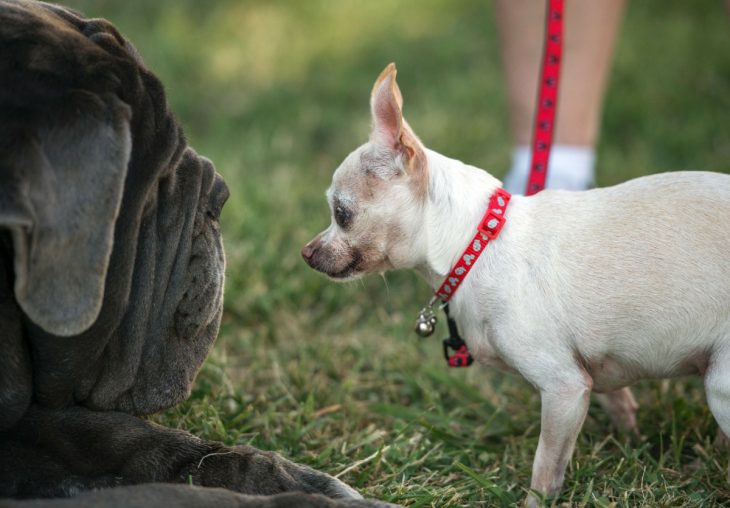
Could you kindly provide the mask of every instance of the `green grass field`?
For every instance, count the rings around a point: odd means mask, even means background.
[[[429,147],[503,176],[510,154],[504,93],[491,2],[472,0],[276,0],[218,1],[73,0],[68,3],[90,15],[109,18],[129,37],[165,83],[170,100],[194,147],[214,161],[232,189],[222,220],[228,262],[225,313],[219,340],[199,376],[190,400],[154,420],[230,444],[249,443],[334,474],[369,496],[411,506],[509,506],[524,497],[539,432],[539,397],[522,379],[481,368],[448,370],[441,356],[440,335],[421,341],[411,331],[414,317],[431,291],[414,273],[395,273],[338,286],[310,270],[299,258],[300,247],[330,221],[323,194],[340,159],[367,138],[369,121],[368,99],[373,80],[389,61],[397,62],[408,121]],[[628,4],[607,96],[598,159],[599,185],[609,185],[647,173],[690,168],[730,172],[730,23],[720,0],[637,0]],[[560,497],[548,502],[558,506],[709,506],[730,503],[730,488],[724,478],[729,455],[712,447],[716,426],[704,402],[701,379],[638,384],[640,439],[614,433],[605,414],[592,405]]]

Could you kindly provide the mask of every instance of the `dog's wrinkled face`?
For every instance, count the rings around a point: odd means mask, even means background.
[[[402,113],[402,97],[397,85],[395,65],[391,64],[381,73],[373,88],[371,99],[373,126],[370,141],[349,154],[334,174],[332,183],[326,194],[331,213],[331,225],[303,247],[302,256],[310,266],[336,280],[352,280],[365,274],[412,266],[412,252],[419,240],[417,233],[422,215],[422,204],[427,194],[427,174],[425,149],[403,118]]]
[[[134,48],[108,21],[86,18],[66,8],[43,3],[0,0],[0,99],[0,302],[13,313],[0,315],[0,329],[5,330],[0,381],[0,430],[12,425],[32,400],[51,408],[80,403],[92,409],[148,414],[178,403],[188,395],[192,381],[216,337],[222,313],[224,256],[217,220],[229,191],[211,163],[187,145],[181,129],[169,110],[162,85],[144,63]]]
[[[230,191],[209,161],[187,148],[179,162],[171,167],[171,171],[154,185],[155,191],[145,202],[143,215],[137,231],[137,245],[129,297],[134,300],[119,326],[112,334],[112,341],[126,343],[140,353],[121,356],[112,348],[107,348],[99,358],[99,367],[93,375],[94,386],[87,396],[86,402],[89,407],[103,409],[110,407],[127,412],[147,414],[183,400],[188,394],[195,376],[217,336],[223,308],[223,292],[225,261],[218,219]],[[107,280],[114,287],[125,279],[112,275]],[[113,257],[110,270],[116,268]]]

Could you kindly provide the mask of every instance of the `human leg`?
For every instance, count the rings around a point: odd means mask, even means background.
[[[548,187],[587,188],[593,181],[594,147],[597,140],[603,93],[619,24],[625,4],[625,0],[606,0],[599,2],[575,2],[567,0],[565,5],[564,44],[555,135],[548,175]],[[508,97],[512,138],[515,146],[512,169],[504,182],[510,191],[524,192],[529,164],[529,145],[531,140],[543,43],[545,3],[532,0],[497,0],[495,4]]]

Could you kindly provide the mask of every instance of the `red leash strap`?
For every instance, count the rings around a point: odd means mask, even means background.
[[[564,0],[549,0],[546,23],[544,51],[533,137],[532,158],[529,177],[525,194],[529,196],[544,189],[547,176],[548,164],[554,129],[557,105],[560,68],[562,56]],[[489,206],[472,241],[437,291],[428,306],[421,310],[417,322],[416,331],[422,336],[429,336],[433,331],[436,319],[431,310],[433,303],[438,300],[445,304],[449,301],[489,242],[499,234],[505,222],[504,214],[511,195],[502,189],[498,189],[490,198]],[[455,321],[450,317],[447,304],[444,308],[448,321],[450,336],[443,341],[445,359],[450,367],[466,367],[472,364],[474,360],[459,333]],[[456,351],[450,355],[450,350]]]
[[[564,0],[549,0],[546,22],[545,39],[543,60],[533,135],[532,158],[527,186],[525,195],[532,195],[544,189],[547,177],[549,156],[553,137],[558,96],[558,88],[562,56]]]

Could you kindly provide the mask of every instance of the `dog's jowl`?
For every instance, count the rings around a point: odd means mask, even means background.
[[[543,494],[558,493],[593,391],[618,426],[634,428],[637,406],[628,387],[637,380],[695,374],[704,377],[708,404],[722,431],[730,436],[730,237],[730,176],[705,172],[674,172],[638,178],[617,186],[580,192],[546,191],[531,197],[513,196],[506,210],[502,231],[481,254],[450,300],[451,310],[476,361],[518,373],[539,390],[542,404],[540,437],[534,461],[531,488]],[[301,254],[310,266],[341,282],[373,272],[404,268],[417,270],[435,289],[440,287],[472,239],[500,182],[486,172],[426,149],[402,116],[403,100],[396,82],[396,69],[392,64],[383,71],[373,87],[370,101],[373,126],[369,141],[350,153],[335,172],[327,194],[332,224],[304,247]]]

